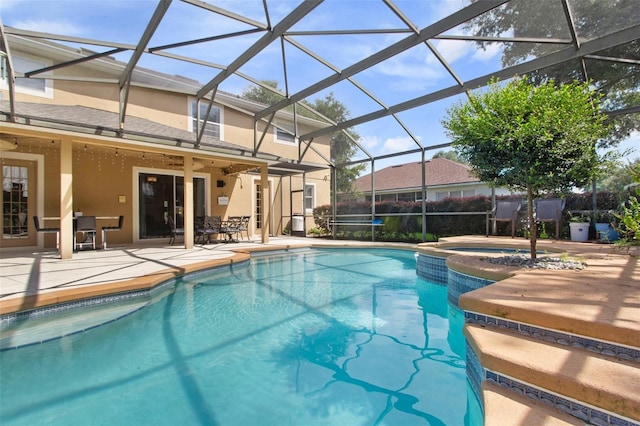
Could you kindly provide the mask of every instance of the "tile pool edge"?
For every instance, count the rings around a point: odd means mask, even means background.
[[[178,267],[175,266],[149,275],[145,275],[127,280],[100,284],[93,284],[79,287],[59,289],[43,292],[33,295],[19,295],[7,297],[0,301],[0,317],[25,311],[100,297],[142,291],[148,291],[157,286],[181,276],[207,269],[235,264],[250,259],[250,252],[239,251],[227,258],[199,262]]]

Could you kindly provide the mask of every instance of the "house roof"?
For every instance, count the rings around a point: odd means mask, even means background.
[[[444,158],[434,158],[425,162],[426,185],[430,187],[459,184],[480,183],[479,179],[473,176],[471,172],[471,168],[467,165]],[[374,173],[376,191],[409,190],[422,188],[422,169],[420,161],[401,165],[387,167]],[[358,191],[363,192],[371,192],[371,173],[356,179],[355,184]]]
[[[132,70],[131,81],[132,86],[144,87],[178,93],[195,97],[202,84],[196,80],[184,76],[166,73],[138,66]],[[21,49],[52,59],[56,62],[71,61],[77,61],[90,55],[96,55],[97,52],[83,48],[76,48],[42,39],[33,39],[12,35],[7,36],[17,50]],[[98,73],[101,77],[93,77],[91,81],[116,84],[127,64],[110,56],[98,58],[92,61],[83,61],[82,66]],[[215,93],[215,102],[247,114],[253,115],[267,107],[267,105],[218,89]],[[272,124],[277,124],[285,130],[293,129],[294,115],[289,111],[281,110],[276,113],[276,121]],[[295,119],[300,123],[307,125],[313,129],[321,129],[329,124],[300,114]],[[51,72],[42,73],[41,77],[63,80],[70,78],[76,81],[77,77],[67,76],[61,71],[59,75]],[[129,122],[127,117],[127,127]]]

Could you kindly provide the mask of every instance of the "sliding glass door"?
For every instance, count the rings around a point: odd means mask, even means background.
[[[173,218],[176,228],[184,228],[184,177],[175,175],[167,175],[156,173],[139,173],[138,183],[139,199],[139,239],[148,239],[169,237],[170,232],[169,217]],[[194,178],[194,217],[203,217],[206,213],[206,207],[205,178]]]

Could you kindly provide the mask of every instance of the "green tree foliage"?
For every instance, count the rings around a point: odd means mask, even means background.
[[[333,93],[329,93],[326,97],[317,99],[312,103],[305,103],[310,109],[298,107],[297,114],[319,120],[324,120],[322,116],[334,122],[342,122],[349,118],[349,111],[344,104],[334,97]],[[284,98],[279,89],[277,81],[265,80],[261,84],[269,87],[255,86],[245,88],[240,97],[269,105],[275,104]],[[331,160],[338,165],[347,163],[357,151],[357,147],[349,137],[342,132],[336,132],[331,137]],[[353,184],[355,180],[364,169],[365,164],[351,166],[338,166],[337,171],[337,192],[351,192],[355,190]],[[347,133],[355,140],[359,140],[359,135],[348,129]]]
[[[348,137],[344,132],[336,132],[331,137],[331,159],[337,166],[337,181],[336,183],[338,192],[354,192],[354,181],[366,167],[363,163],[353,166],[339,166],[350,160],[352,156],[356,154],[357,148],[353,141],[359,139],[359,134],[347,128]],[[312,108],[324,116],[335,122],[342,122],[349,118],[349,112],[345,105],[339,101],[334,97],[333,93],[330,93],[322,99],[316,99]]]
[[[632,179],[632,183],[627,186],[635,195],[630,195],[628,199],[623,205],[620,213],[617,217],[619,221],[617,229],[621,234],[621,239],[620,244],[625,245],[640,245],[640,161],[637,160],[635,163],[628,166],[627,170]]]
[[[481,36],[498,36],[511,33],[514,37],[529,37],[571,39],[561,1],[552,0],[537,0],[535,1],[511,1],[473,20],[467,25],[467,29]],[[636,64],[611,61],[601,58],[640,58],[640,39],[632,42],[600,52],[594,57],[585,59],[585,66],[588,73],[587,77],[597,82],[596,90],[605,96],[602,105],[604,111],[615,111],[640,104],[640,67]],[[640,10],[637,0],[579,0],[567,2],[575,22],[577,37],[582,40],[587,40],[626,28],[640,21]],[[539,57],[567,47],[565,45],[546,43],[505,43],[502,58],[502,66],[511,66],[523,62],[531,57]],[[577,60],[549,67],[533,72],[529,76],[536,84],[552,80],[561,83],[584,79],[582,64]],[[627,114],[614,116],[612,131],[609,136],[609,142],[614,143],[628,137],[631,131],[640,128],[640,114]],[[480,47],[486,47],[488,42],[479,42]]]
[[[432,158],[443,158],[458,162],[459,163],[464,163],[464,160],[460,158],[460,157],[456,151],[454,150],[444,151],[442,150],[435,153]]]
[[[244,89],[241,94],[242,98],[251,100],[271,106],[279,102],[285,98],[279,91],[277,81],[267,80],[260,82],[266,86],[273,88],[273,90],[262,86],[249,86]]]
[[[640,170],[640,157],[627,164],[617,165],[606,172],[597,184],[599,190],[610,191],[616,193],[622,193],[634,183],[634,170]]]
[[[469,94],[468,102],[455,105],[447,111],[447,116],[442,123],[453,142],[453,146],[471,166],[474,174],[481,180],[497,187],[502,186],[527,194],[529,223],[533,223],[533,200],[542,194],[552,192],[563,192],[575,187],[582,187],[595,177],[602,167],[602,160],[597,151],[598,140],[607,135],[606,118],[600,111],[599,97],[591,91],[586,83],[572,83],[558,87],[552,82],[536,86],[524,79],[515,79],[502,87],[498,82],[492,82],[486,91]],[[535,259],[536,227],[531,227],[531,256]]]

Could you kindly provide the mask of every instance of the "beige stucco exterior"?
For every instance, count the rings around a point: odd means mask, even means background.
[[[282,173],[268,174],[270,194],[267,205],[259,206],[257,191],[270,165],[277,163],[255,156],[193,149],[188,146],[174,146],[145,139],[133,140],[115,137],[113,132],[104,134],[78,132],[73,129],[41,127],[9,120],[2,123],[0,134],[3,138],[17,141],[17,149],[0,152],[3,165],[11,165],[19,161],[31,161],[40,176],[30,176],[30,196],[37,194],[36,206],[29,211],[28,235],[36,234],[32,216],[56,218],[44,226],[59,226],[56,220],[63,222],[68,201],[72,210],[100,217],[125,216],[123,231],[109,233],[108,238],[110,245],[139,242],[141,219],[139,212],[139,173],[186,177],[185,188],[192,173],[194,178],[204,179],[205,215],[228,216],[250,215],[249,236],[267,238],[291,230],[291,214],[307,213],[306,230],[314,226],[310,211],[304,210],[303,182],[314,188],[313,205],[330,204],[330,171],[317,168],[305,174],[292,170],[290,176]],[[219,94],[214,105],[221,109],[221,125],[220,140],[253,151],[259,142],[259,152],[269,154],[283,162],[302,162],[323,165],[329,157],[328,139],[313,141],[315,150],[305,150],[296,143],[277,141],[271,124],[263,137],[266,122],[255,124],[252,115],[236,105],[240,100],[228,94]],[[35,95],[16,88],[14,101],[18,115],[23,104],[80,106],[111,113],[116,119],[121,107],[118,81],[79,82],[69,79],[77,72],[71,67],[64,70],[64,79],[46,79],[47,93]],[[191,132],[191,102],[196,98],[190,93],[149,87],[143,84],[132,84],[128,93],[124,131],[133,117]],[[23,52],[16,48],[11,54],[51,64],[53,60],[39,55],[60,53],[46,50],[25,43]],[[55,234],[37,234],[37,247],[55,247]],[[114,78],[118,70],[110,70],[108,64],[95,72],[96,79]],[[2,248],[24,245],[27,240],[3,237],[0,242]],[[298,125],[299,134],[316,129],[310,119]],[[9,101],[10,95],[6,82],[1,86],[0,100]],[[71,145],[71,156],[66,158],[64,152],[65,140]],[[264,213],[266,222],[257,222],[257,211]],[[97,226],[114,225],[113,220],[104,219]],[[194,236],[185,229],[185,245]],[[200,168],[189,168],[191,156]],[[118,120],[114,119],[109,128],[118,130]],[[73,121],[73,117],[55,117],[61,121]],[[218,202],[220,197],[227,197],[228,204]],[[277,122],[287,121],[287,116],[278,118]],[[63,170],[71,170],[66,179]],[[166,236],[158,239],[166,243]],[[185,214],[190,210],[184,205]],[[185,228],[189,225],[185,216]]]

